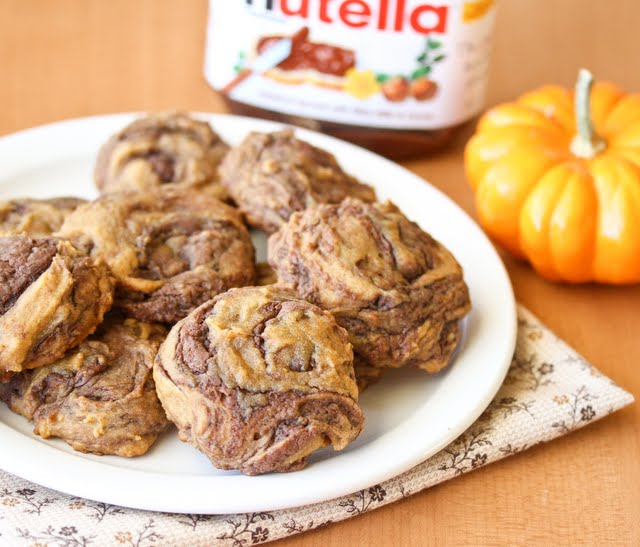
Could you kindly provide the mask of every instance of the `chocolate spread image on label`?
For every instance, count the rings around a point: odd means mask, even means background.
[[[328,44],[311,42],[309,38],[309,27],[303,27],[291,37],[291,53],[283,60],[274,67],[282,71],[311,70],[321,73],[340,77],[345,75],[347,71],[355,66],[355,51]],[[260,55],[281,40],[287,38],[286,36],[267,36],[259,39],[256,48],[256,54]]]
[[[214,89],[222,90],[235,112],[243,112],[235,105],[245,105],[244,113],[267,116],[274,113],[297,119],[321,123],[316,128],[327,129],[322,123],[332,123],[353,127],[399,130],[439,130],[456,126],[482,110],[495,8],[493,0],[454,0],[432,3],[421,0],[320,0],[256,0],[232,2],[211,0],[205,67],[205,76]]]

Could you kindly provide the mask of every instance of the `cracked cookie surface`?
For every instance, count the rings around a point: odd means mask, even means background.
[[[154,373],[159,396],[170,420],[177,425],[181,439],[205,453],[217,468],[236,469],[251,475],[274,471],[292,471],[304,467],[307,457],[317,449],[330,444],[339,451],[360,434],[365,419],[356,401],[358,393],[353,371],[353,353],[345,331],[338,326],[331,315],[306,302],[291,298],[268,287],[247,287],[231,290],[200,307],[173,328],[158,353]]]
[[[199,120],[182,113],[148,115],[135,121],[110,138],[99,151],[94,172],[95,183],[101,193],[120,191],[150,191],[162,186],[169,186],[194,189],[222,199],[226,199],[226,192],[218,180],[218,166],[229,148],[205,121]]]
[[[322,205],[294,215],[269,241],[269,260],[277,275],[279,283],[287,286],[300,297],[331,312],[339,324],[347,330],[355,351],[356,371],[362,370],[362,386],[379,376],[375,369],[406,366],[416,366],[428,372],[436,372],[448,364],[460,337],[459,321],[470,309],[469,295],[460,266],[448,250],[407,218],[391,202],[368,204],[355,199],[348,198],[338,205]]]
[[[296,138],[290,129],[272,133],[251,133],[225,157],[220,168],[221,181],[226,187],[231,197],[242,211],[250,225],[270,233],[274,232],[296,211],[300,211],[320,203],[337,203],[350,195],[366,201],[375,201],[375,191],[343,171],[333,155],[306,142]]]
[[[115,305],[128,315],[143,321],[173,323],[182,318],[200,304],[229,288],[253,283],[255,276],[254,251],[250,236],[237,210],[212,197],[192,191],[184,191],[169,188],[147,193],[115,193],[102,196],[95,201],[79,208],[67,219],[59,233],[95,256],[103,256],[116,277],[117,285]]]
[[[113,281],[104,260],[91,258],[67,241],[56,238],[32,238],[22,235],[0,237],[0,381],[7,381],[14,373],[51,363],[94,331],[113,302]]]
[[[72,197],[61,197],[48,199],[34,199],[28,198],[0,201],[0,237],[12,235],[23,234],[32,237],[44,237],[49,236],[60,228],[66,217],[87,200]]]
[[[35,433],[45,438],[59,437],[78,451],[99,454],[112,454],[128,457],[144,454],[169,423],[157,397],[152,376],[153,359],[167,332],[164,327],[109,315],[95,333],[54,363],[15,375],[10,382],[0,385],[0,397],[14,411],[33,421]]]

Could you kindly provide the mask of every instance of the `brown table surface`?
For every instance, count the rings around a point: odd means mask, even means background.
[[[484,544],[593,544],[640,545],[640,405],[636,404],[576,433],[448,482],[371,513],[281,542],[286,545]],[[0,0],[0,134],[65,118],[122,111],[175,109],[223,111],[223,105],[202,78],[202,58],[207,5],[205,0]],[[630,90],[640,91],[640,3],[636,0],[501,0],[492,65],[489,104],[500,102],[547,81],[571,85],[580,66],[589,67],[597,77],[609,79]],[[505,257],[517,298],[599,368],[632,393],[640,396],[640,286],[616,288],[591,285],[571,286],[551,284],[537,277],[527,266]],[[408,168],[431,181],[473,215],[472,196],[462,173],[463,138],[446,152],[405,163]]]

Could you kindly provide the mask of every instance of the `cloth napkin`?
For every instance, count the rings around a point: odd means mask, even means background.
[[[0,545],[67,547],[101,546],[198,545],[226,545],[237,547],[262,543],[306,531],[370,511],[439,483],[573,431],[605,416],[633,402],[633,396],[614,384],[556,336],[523,307],[518,308],[518,337],[515,355],[504,383],[494,400],[478,420],[462,436],[436,455],[396,478],[344,497],[300,508],[270,512],[210,516],[202,515],[154,513],[129,509],[72,497],[36,485],[0,471]]]

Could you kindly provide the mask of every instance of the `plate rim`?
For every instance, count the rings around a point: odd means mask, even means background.
[[[473,424],[489,404],[501,386],[508,371],[515,348],[517,329],[516,304],[512,286],[505,267],[497,252],[477,223],[455,202],[431,183],[402,166],[354,144],[306,129],[260,119],[223,114],[194,111],[192,115],[211,122],[215,130],[217,122],[253,126],[258,130],[272,130],[291,126],[301,138],[324,142],[397,170],[402,171],[402,176],[422,184],[460,214],[464,216],[487,246],[502,279],[504,295],[507,301],[503,310],[511,326],[506,338],[503,362],[496,367],[494,380],[490,388],[474,401],[473,409],[450,430],[449,436],[423,450],[403,459],[402,464],[372,477],[361,477],[350,482],[348,486],[330,485],[312,493],[300,492],[295,501],[251,500],[226,504],[212,503],[207,507],[202,506],[201,497],[186,498],[181,508],[165,498],[167,489],[185,489],[181,482],[193,482],[189,475],[125,468],[90,460],[78,455],[59,450],[39,437],[25,435],[0,420],[0,438],[5,437],[11,445],[20,451],[30,452],[34,442],[39,443],[48,464],[42,468],[32,465],[38,457],[12,457],[13,450],[0,451],[0,469],[36,483],[71,495],[138,509],[180,513],[224,514],[256,511],[271,511],[307,505],[341,497],[393,478],[411,469],[451,443]],[[68,130],[75,125],[89,125],[122,120],[122,126],[130,119],[145,114],[141,112],[126,112],[67,119],[24,129],[0,137],[0,155],[5,147],[21,146],[20,140],[38,138],[38,134]],[[245,490],[248,480],[263,490],[271,488],[272,483],[295,482],[302,472],[287,474],[273,474],[256,477],[211,475],[200,479],[204,482],[218,481],[226,488],[229,481]],[[49,473],[56,465],[67,467],[69,458],[76,473],[89,478],[98,470],[105,475],[98,486],[94,480],[73,481],[71,486],[64,484],[64,474]],[[143,487],[140,491],[128,492],[126,500],[118,495],[117,488],[130,484],[130,474],[135,474]],[[96,488],[100,488],[100,495],[96,497]]]

